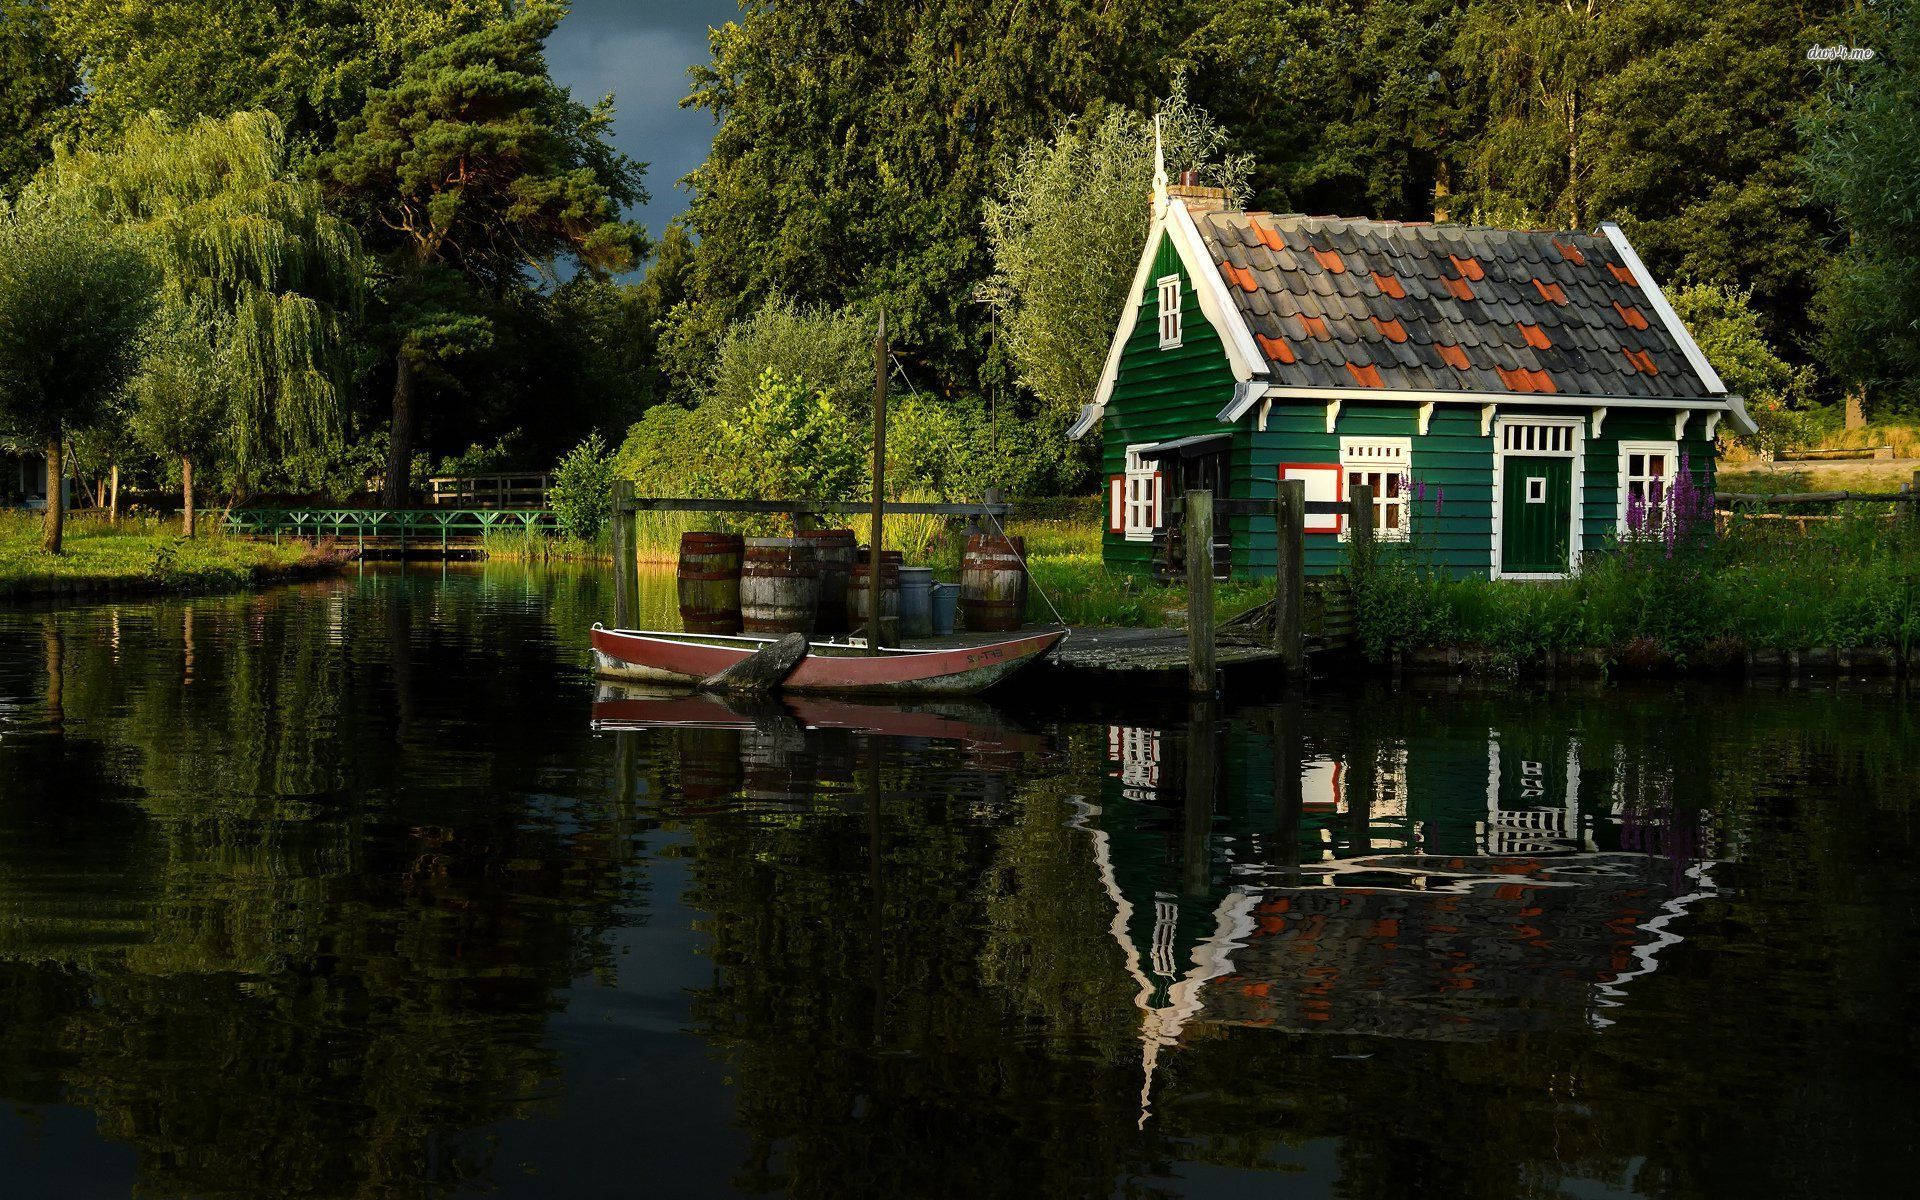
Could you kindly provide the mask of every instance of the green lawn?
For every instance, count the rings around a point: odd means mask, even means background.
[[[0,512],[0,596],[13,598],[134,592],[213,590],[246,586],[316,559],[309,547],[290,541],[281,546],[204,532],[191,541],[179,537],[179,523],[127,518],[115,527],[89,512],[68,519],[63,555],[53,556],[41,551],[42,523],[39,514]]]

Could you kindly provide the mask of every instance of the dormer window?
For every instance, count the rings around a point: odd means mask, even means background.
[[[1181,283],[1178,275],[1169,275],[1158,279],[1158,297],[1160,346],[1162,350],[1180,347],[1182,338],[1181,309]]]

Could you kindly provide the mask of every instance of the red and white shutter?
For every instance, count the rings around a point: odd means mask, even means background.
[[[1108,533],[1125,533],[1126,501],[1126,479],[1124,475],[1114,475],[1109,477],[1109,516]]]

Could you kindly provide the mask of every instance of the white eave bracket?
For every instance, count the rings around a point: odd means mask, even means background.
[[[1338,419],[1343,403],[1342,399],[1331,399],[1325,405],[1325,431],[1329,434],[1335,433]]]
[[[1483,405],[1481,409],[1481,437],[1492,437],[1492,428],[1497,408],[1497,404],[1489,403]]]
[[[1432,418],[1437,404],[1431,400],[1420,404],[1418,410],[1418,433],[1423,436],[1429,433]]]
[[[1086,435],[1100,420],[1103,414],[1103,408],[1095,403],[1082,404],[1078,415],[1066,435],[1069,440],[1077,440]]]
[[[1608,412],[1607,407],[1602,406],[1595,409],[1591,416],[1591,425],[1590,436],[1595,439],[1601,438],[1603,425]]]

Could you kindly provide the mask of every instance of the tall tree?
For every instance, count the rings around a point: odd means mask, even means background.
[[[425,49],[508,11],[512,0],[143,0],[62,0],[53,10],[60,45],[83,67],[87,81],[87,124],[96,131],[115,132],[154,110],[181,122],[243,110],[267,110],[280,118],[296,141],[330,142],[340,124],[360,108],[369,89],[390,84],[404,62]]]
[[[281,121],[267,112],[244,112],[179,127],[159,116],[142,117],[117,137],[113,149],[62,154],[40,184],[49,194],[126,225],[145,239],[161,271],[166,316],[155,337],[192,339],[200,345],[161,355],[162,362],[190,361],[218,371],[220,445],[236,486],[245,487],[270,463],[337,437],[345,381],[344,326],[359,305],[366,275],[357,240],[350,225],[326,211],[319,186],[294,174]]]
[[[82,94],[77,66],[60,45],[46,0],[0,0],[0,196],[14,193],[51,156],[53,140],[67,122]]]
[[[1806,123],[1812,142],[1806,164],[1815,194],[1832,205],[1846,235],[1842,252],[1822,281],[1816,307],[1824,358],[1841,377],[1881,407],[1920,405],[1920,169],[1914,153],[1920,137],[1920,16],[1909,3],[1891,7],[1884,24],[1857,41],[1878,51],[1873,62],[1834,64],[1848,74],[1836,78],[1828,101]]]
[[[1193,0],[1194,26],[1177,53],[1191,68],[1195,98],[1230,129],[1233,148],[1253,156],[1255,201],[1262,208],[1364,215],[1390,219],[1445,219],[1459,129],[1459,79],[1446,60],[1468,0]]]
[[[645,200],[641,166],[613,150],[607,140],[613,111],[610,97],[589,109],[549,78],[543,45],[565,11],[555,4],[529,3],[512,16],[426,52],[407,66],[393,87],[372,92],[364,110],[346,125],[320,168],[382,253],[394,365],[386,502],[401,504],[410,492],[411,460],[416,431],[416,378],[420,370],[489,343],[493,333],[485,302],[530,286],[529,271],[553,277],[558,259],[592,272],[622,271],[632,266],[642,248],[641,232],[619,215],[623,207]]]
[[[970,299],[991,268],[977,224],[1002,162],[1030,138],[1046,136],[1057,120],[1114,98],[1139,105],[1165,84],[1160,61],[1182,7],[1136,0],[1050,6],[1018,0],[746,0],[741,19],[711,32],[711,62],[697,67],[686,105],[708,110],[718,122],[711,154],[690,176],[689,228],[698,237],[689,303],[681,308],[670,345],[679,374],[699,373],[723,329],[776,294],[810,305],[885,304],[905,359],[923,381],[949,392],[975,389],[988,335],[988,313]]]
[[[110,227],[43,203],[31,202],[0,212],[0,429],[45,449],[48,489],[43,547],[55,555],[63,550],[63,450],[68,434],[89,424],[120,392],[138,362],[138,336],[155,303],[155,280],[143,252]]]

